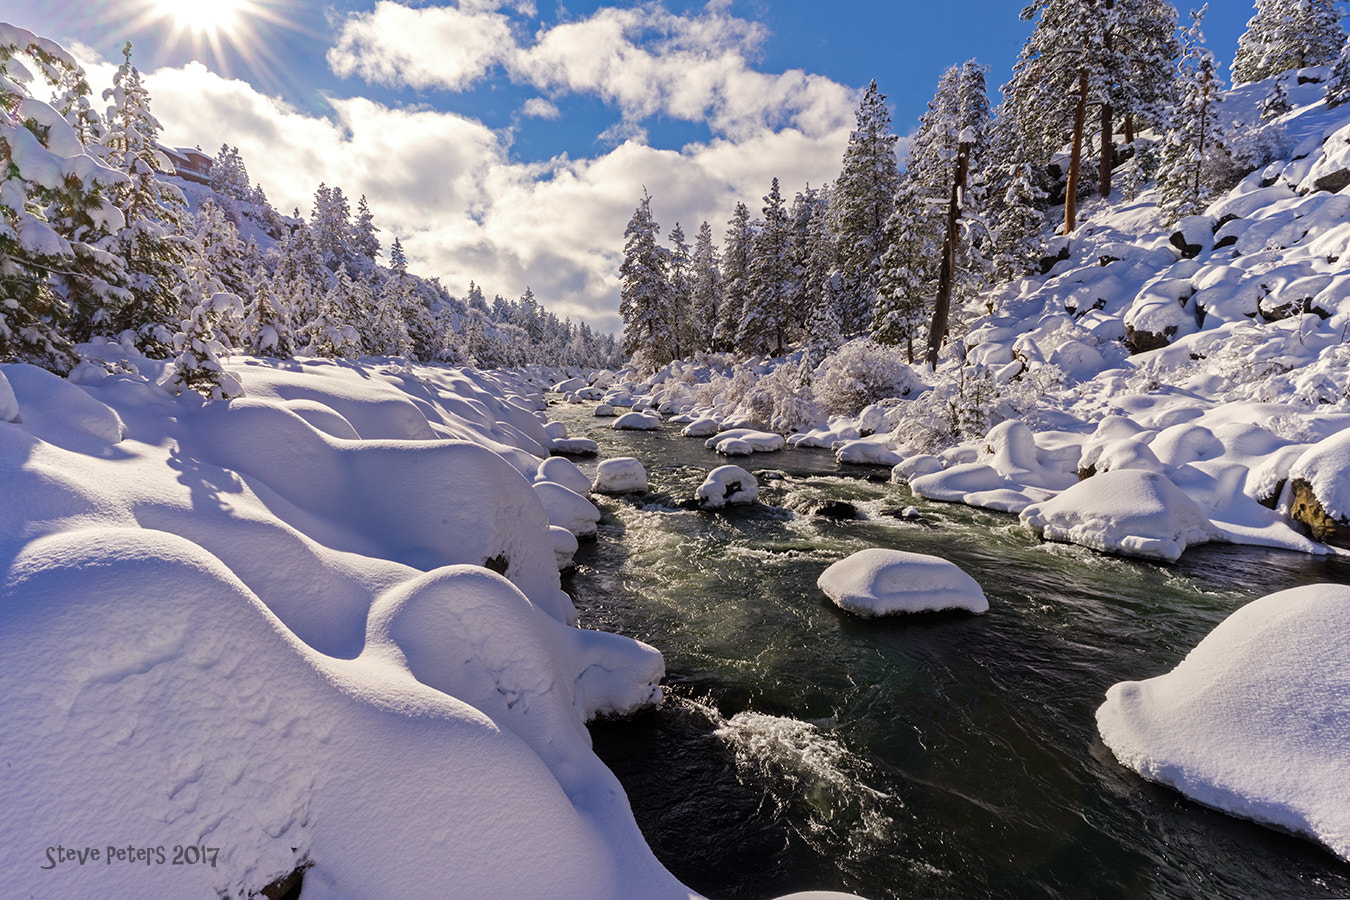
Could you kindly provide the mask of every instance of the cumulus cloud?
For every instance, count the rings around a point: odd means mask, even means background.
[[[555,120],[561,117],[561,110],[554,104],[543,98],[536,97],[528,99],[523,105],[521,114],[527,117],[549,120]]]
[[[688,236],[709,219],[719,240],[737,199],[757,210],[773,176],[779,176],[789,191],[806,183],[818,184],[836,176],[849,127],[821,133],[793,128],[763,131],[741,142],[723,138],[673,151],[628,141],[595,158],[528,163],[512,160],[507,137],[470,118],[429,109],[392,107],[361,98],[332,100],[333,118],[315,117],[262,94],[242,81],[226,79],[194,64],[145,75],[166,144],[217,148],[223,143],[239,147],[251,173],[280,210],[308,212],[318,183],[339,186],[352,199],[366,194],[386,248],[395,236],[402,238],[413,272],[439,277],[451,292],[462,296],[473,279],[489,293],[518,298],[527,285],[556,314],[585,320],[601,330],[618,331],[618,271],[624,230],[645,185],[666,234],[679,221]]]
[[[346,22],[329,61],[340,75],[356,74],[374,83],[461,91],[499,65],[512,79],[557,96],[572,94],[598,97],[618,108],[630,126],[657,115],[706,124],[717,134],[739,139],[764,128],[792,127],[814,135],[826,134],[843,124],[856,97],[852,90],[829,79],[797,70],[775,74],[758,72],[752,64],[768,34],[761,24],[729,15],[726,3],[711,3],[695,15],[676,15],[658,3],[599,8],[589,16],[541,28],[530,43],[518,40],[509,18],[495,4],[463,0],[458,7],[410,7],[383,0],[372,13],[355,15]]]

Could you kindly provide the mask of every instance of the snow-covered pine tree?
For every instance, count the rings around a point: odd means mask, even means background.
[[[815,220],[828,214],[828,204],[821,191],[808,185],[805,190],[795,195],[788,213],[790,236],[790,275],[787,300],[789,328],[799,332],[805,329],[818,294],[813,293],[810,279],[811,233]]]
[[[899,169],[895,149],[898,136],[892,132],[886,101],[873,79],[866,90],[856,113],[856,128],[850,135],[839,176],[834,185],[831,201],[837,236],[838,269],[842,284],[837,311],[844,334],[859,334],[872,323],[882,259],[886,249],[885,225],[892,211],[893,199],[899,184]]]
[[[646,190],[625,231],[625,256],[620,268],[621,281],[620,314],[624,322],[624,351],[631,356],[640,355],[646,364],[659,367],[677,357],[677,338],[673,326],[673,298],[668,275],[668,252],[658,244],[659,226],[651,215],[650,198]]]
[[[1337,56],[1346,38],[1336,0],[1256,0],[1254,13],[1241,37],[1230,69],[1234,83],[1251,83],[1291,69],[1331,63]]]
[[[1261,104],[1261,118],[1267,121],[1281,116],[1289,112],[1292,108],[1283,77],[1276,77],[1271,90],[1263,100]]]
[[[109,248],[125,261],[131,300],[118,310],[111,328],[131,336],[137,346],[150,357],[164,357],[170,352],[175,333],[196,304],[182,308],[177,295],[186,281],[186,249],[188,225],[185,199],[180,190],[157,177],[173,170],[170,161],[158,150],[157,141],[161,126],[150,111],[150,97],[131,59],[132,49],[129,41],[124,48],[124,62],[115,73],[112,87],[104,92],[104,99],[113,101],[107,112],[108,129],[102,140],[108,163],[129,176],[114,192],[114,200],[125,215],[125,227],[119,231]]]
[[[115,260],[93,246],[123,225],[123,216],[107,197],[110,189],[118,187],[126,177],[93,159],[81,138],[97,134],[96,126],[88,122],[87,103],[80,105],[90,92],[83,71],[71,55],[54,42],[17,27],[0,23],[0,360],[32,363],[65,374],[76,361],[66,329],[74,317],[99,326],[125,297],[115,286],[122,276]],[[53,105],[35,98],[28,86],[34,78],[20,56],[34,64],[48,85],[59,91]],[[63,282],[54,272],[71,272]]]
[[[738,331],[749,290],[753,242],[755,230],[750,217],[749,208],[742,202],[737,202],[724,239],[722,257],[723,295],[719,321],[715,336],[715,342],[717,350],[728,351],[734,349]]]
[[[693,279],[691,249],[678,221],[669,234],[668,268],[672,295],[671,300],[671,310],[674,320],[672,324],[681,357],[691,353],[696,341],[692,307]]]
[[[252,189],[247,168],[237,147],[231,147],[223,143],[211,166],[210,179],[210,187],[223,197],[229,197],[241,203],[250,201]]]
[[[353,228],[349,204],[341,189],[337,187],[330,188],[322,182],[316,190],[309,226],[312,241],[324,264],[331,273],[343,269],[352,277],[358,270],[355,261],[358,255],[353,245]]]
[[[1343,42],[1336,60],[1326,94],[1326,103],[1329,108],[1334,108],[1343,104],[1350,99],[1350,38]]]
[[[365,271],[373,271],[380,252],[380,244],[376,234],[380,229],[374,224],[373,214],[370,210],[364,193],[358,201],[357,212],[352,227],[351,245],[356,255],[357,264]]]
[[[709,352],[714,349],[714,339],[722,303],[723,287],[719,253],[714,243],[711,226],[704,220],[695,239],[691,260],[691,319],[694,336],[691,350]]]
[[[753,238],[748,291],[743,305],[736,343],[737,351],[751,354],[774,353],[780,356],[785,351],[790,314],[788,297],[792,276],[791,233],[778,178],[772,180],[770,193],[764,197],[762,225]]]
[[[329,288],[333,278],[314,245],[309,227],[300,222],[295,228],[286,230],[276,251],[276,262],[273,273],[276,296],[286,305],[288,318],[295,326],[303,326],[318,317],[320,301]]]
[[[308,342],[304,349],[306,355],[354,359],[360,354],[362,348],[361,335],[354,323],[359,320],[363,297],[359,295],[359,282],[353,282],[344,269],[339,269],[330,287],[319,300],[316,317],[304,326],[301,333]]]
[[[252,291],[252,299],[246,309],[240,348],[246,352],[256,356],[284,359],[291,359],[296,349],[296,339],[287,306],[278,296],[271,278],[264,273],[256,279]]]
[[[242,395],[242,388],[237,379],[225,372],[221,360],[230,350],[217,338],[221,332],[231,330],[226,320],[242,317],[243,308],[240,298],[227,292],[217,292],[201,299],[191,307],[172,340],[174,357],[172,374],[166,385],[175,395],[189,388],[210,399],[223,399]]]
[[[1187,32],[1181,75],[1181,99],[1163,142],[1161,167],[1158,178],[1163,208],[1175,219],[1200,213],[1208,205],[1214,193],[1213,178],[1216,167],[1227,157],[1222,143],[1223,131],[1218,114],[1223,86],[1213,54],[1203,45],[1202,19],[1205,11],[1204,7],[1192,13],[1192,23]]]

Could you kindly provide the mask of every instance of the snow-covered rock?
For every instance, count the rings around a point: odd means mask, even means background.
[[[1350,545],[1350,533],[1346,530],[1350,521],[1350,429],[1326,438],[1306,450],[1291,467],[1288,475],[1292,493],[1291,516],[1308,526],[1317,540],[1342,546]]]
[[[546,435],[551,439],[562,439],[568,436],[566,423],[555,421],[545,423],[543,427]]]
[[[827,427],[809,430],[805,432],[789,435],[786,440],[787,446],[796,447],[831,449],[840,442],[859,440],[862,434],[855,425],[845,419],[832,423]]]
[[[1027,507],[1021,514],[1023,524],[1039,532],[1044,539],[1074,543],[1101,551],[1172,561],[1178,559],[1187,546],[1215,539],[1221,535],[1194,500],[1162,474],[1137,469],[1118,469],[1098,474],[1077,484],[1050,500]]]
[[[566,456],[589,457],[598,455],[599,447],[597,442],[588,438],[576,437],[564,437],[551,440],[548,446],[549,452]]]
[[[2,371],[0,371],[0,422],[13,422],[19,417],[19,404],[12,387]]]
[[[564,528],[578,538],[595,536],[601,513],[590,500],[578,493],[551,481],[534,482],[533,487],[546,512],[548,524]]]
[[[559,571],[565,570],[573,565],[575,554],[579,548],[579,542],[576,536],[566,529],[559,526],[549,525],[549,533]]]
[[[915,454],[906,458],[893,467],[891,481],[898,483],[907,483],[910,479],[943,471],[943,462],[937,457],[927,454]]]
[[[619,415],[614,406],[609,403],[602,402],[597,405],[593,413],[595,417],[600,417],[604,418],[611,417],[615,417]]]
[[[695,499],[701,509],[719,509],[731,505],[747,505],[755,503],[758,497],[758,481],[752,474],[737,466],[729,465],[719,467],[711,471],[703,483],[696,489]]]
[[[630,457],[618,457],[604,460],[599,464],[593,488],[597,492],[617,494],[624,493],[642,493],[648,490],[648,480],[646,472],[642,464],[638,459]]]
[[[660,427],[661,421],[660,416],[655,413],[641,412],[629,412],[618,417],[611,427],[617,430],[654,430]]]
[[[557,483],[583,496],[590,491],[591,481],[572,461],[562,457],[552,456],[540,462],[534,481],[538,482],[545,481]]]
[[[842,442],[834,448],[836,458],[840,463],[894,466],[904,461],[904,456],[891,448],[883,435],[880,439],[870,438]]]
[[[872,548],[857,552],[832,564],[818,577],[818,587],[840,607],[863,616],[872,616],[958,609],[980,614],[988,610],[988,602],[978,583],[955,564],[934,556],[881,548]]]
[[[1170,786],[1201,804],[1320,841],[1343,859],[1350,860],[1350,722],[1350,628],[1350,586],[1318,584],[1281,591],[1244,606],[1219,625],[1170,673],[1139,682],[1124,682],[1111,687],[1096,717],[1102,739],[1120,762],[1150,780]]]
[[[704,437],[716,434],[720,429],[720,419],[706,416],[694,420],[686,424],[681,433],[689,437]]]
[[[745,455],[739,446],[746,445],[751,453],[764,452],[774,452],[783,449],[787,444],[783,435],[746,428],[736,428],[718,433],[705,442],[705,446],[727,455]],[[740,442],[734,451],[723,450],[723,445],[733,441]]]

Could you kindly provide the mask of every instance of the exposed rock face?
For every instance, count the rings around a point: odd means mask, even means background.
[[[854,505],[845,501],[835,500],[826,500],[815,509],[814,515],[836,519],[851,519],[856,517],[858,511]]]
[[[1165,328],[1161,334],[1154,332],[1136,329],[1128,325],[1126,343],[1132,353],[1141,353],[1159,349],[1168,346],[1178,330],[1174,327]]]
[[[1317,497],[1310,483],[1302,479],[1295,479],[1291,486],[1292,491],[1291,516],[1294,520],[1307,525],[1313,537],[1317,540],[1333,546],[1350,549],[1350,523],[1343,519],[1337,520],[1327,513],[1322,503]]]

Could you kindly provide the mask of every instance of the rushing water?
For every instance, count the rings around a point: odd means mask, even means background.
[[[654,433],[616,432],[583,407],[558,406],[550,415],[601,444],[603,456],[635,455],[647,468],[653,492],[637,500],[601,498],[600,539],[579,551],[577,572],[566,580],[586,625],[632,635],[661,648],[668,664],[667,698],[661,708],[632,720],[593,724],[596,750],[623,781],[639,824],[658,857],[685,883],[713,898],[763,898],[805,889],[847,890],[875,900],[917,897],[1350,897],[1350,867],[1316,845],[1206,809],[1119,766],[1097,736],[1094,714],[1111,683],[1166,673],[1227,614],[1264,593],[1311,582],[1350,581],[1350,564],[1283,552],[1220,546],[1191,549],[1175,566],[1136,562],[1039,541],[1009,516],[917,500],[878,469],[838,466],[825,451],[785,451],[740,461],[751,472],[781,471],[784,480],[761,480],[761,505],[717,515],[677,509],[721,458],[667,426]],[[935,554],[956,562],[983,586],[991,605],[988,615],[940,614],[865,620],[842,612],[826,600],[814,583],[827,564],[872,545]],[[825,499],[844,499],[858,506],[861,518],[838,522],[809,514]],[[880,511],[913,503],[930,519],[927,525],[899,522]]]

